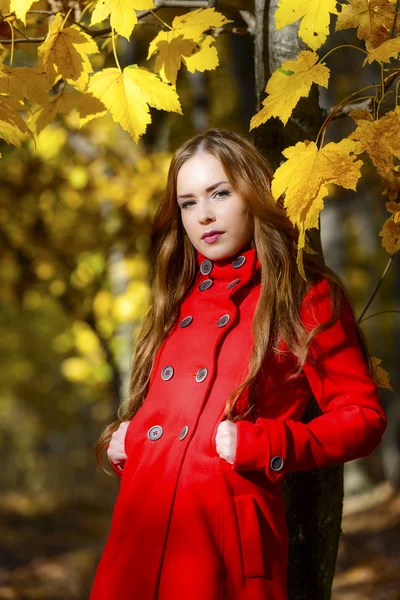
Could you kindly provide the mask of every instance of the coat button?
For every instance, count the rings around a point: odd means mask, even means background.
[[[226,314],[221,317],[220,318],[217,323],[218,327],[222,327],[226,325],[228,322],[230,318],[230,315],[228,314]]]
[[[186,316],[180,323],[180,327],[183,328],[187,327],[193,320],[193,317],[191,316]]]
[[[163,430],[161,426],[152,426],[148,431],[147,435],[150,440],[155,440],[159,439],[162,435],[163,434]]]
[[[274,456],[271,460],[270,465],[272,470],[276,471],[280,471],[283,468],[284,464],[284,460],[279,456]]]
[[[200,266],[200,271],[203,275],[207,275],[211,272],[213,265],[213,263],[208,259],[207,259],[203,261]]]
[[[201,282],[199,286],[198,286],[200,291],[202,291],[206,290],[211,287],[212,283],[213,285],[213,280],[211,279],[207,279],[202,282]]]
[[[228,288],[230,288],[236,285],[240,282],[240,279],[235,279],[226,286]]]
[[[168,366],[164,367],[161,373],[161,376],[163,380],[168,380],[173,376],[174,372],[174,370],[172,366]]]
[[[234,268],[238,268],[242,266],[245,262],[246,261],[246,257],[242,255],[238,257],[232,262],[232,267]]]
[[[196,381],[199,382],[201,382],[206,378],[208,371],[206,367],[199,369],[197,373],[196,374]]]
[[[179,439],[182,440],[185,438],[189,430],[188,426],[186,424],[181,430],[179,434]]]

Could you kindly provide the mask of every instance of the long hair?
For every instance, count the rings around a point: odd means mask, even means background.
[[[177,198],[177,177],[179,170],[188,159],[201,152],[209,153],[219,160],[234,190],[239,191],[247,208],[254,220],[253,236],[250,243],[255,248],[261,264],[261,287],[252,325],[254,343],[245,380],[228,395],[225,410],[226,418],[233,421],[245,418],[254,405],[241,414],[234,414],[237,401],[246,388],[253,394],[257,377],[268,352],[282,353],[281,341],[285,342],[287,350],[297,358],[298,370],[290,376],[295,377],[302,370],[313,336],[337,322],[340,312],[341,298],[346,297],[354,317],[354,308],[343,282],[324,262],[320,254],[304,252],[303,261],[306,281],[300,276],[296,262],[299,231],[289,219],[283,206],[283,199],[274,200],[271,193],[272,170],[265,157],[248,141],[236,133],[216,128],[210,128],[186,141],[174,154],[170,164],[165,191],[155,216],[151,234],[151,255],[152,260],[151,291],[149,307],[137,336],[128,396],[119,406],[116,420],[103,430],[94,448],[97,462],[101,465],[103,453],[121,422],[133,419],[145,400],[151,372],[156,354],[178,317],[180,304],[193,285],[197,274],[197,254],[183,227]],[[299,315],[299,307],[310,286],[321,277],[326,277],[330,284],[330,297],[333,309],[332,319],[306,332]],[[355,321],[358,339],[365,360],[372,374],[372,364],[366,341],[360,328]],[[307,245],[312,249],[310,238],[306,236]]]

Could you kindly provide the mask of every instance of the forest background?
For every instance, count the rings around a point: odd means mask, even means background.
[[[400,419],[399,384],[400,241],[399,170],[400,147],[398,2],[382,0],[318,3],[310,1],[302,12],[296,0],[265,3],[236,0],[228,4],[184,1],[132,2],[119,10],[116,1],[89,2],[0,0],[0,138],[0,344],[0,444],[2,459],[0,478],[0,599],[70,600],[87,598],[94,570],[106,537],[119,482],[96,468],[92,448],[102,428],[114,418],[117,405],[126,391],[132,347],[149,295],[149,231],[164,186],[171,154],[187,138],[211,125],[239,132],[259,145],[275,165],[274,192],[286,192],[288,212],[303,231],[320,223],[320,241],[327,264],[344,277],[359,316],[364,314],[362,325],[376,360],[376,374],[389,424],[380,447],[369,458],[346,464],[343,527],[333,588],[333,600],[400,597],[399,552],[400,511],[399,480]],[[299,171],[300,178],[287,175]]]

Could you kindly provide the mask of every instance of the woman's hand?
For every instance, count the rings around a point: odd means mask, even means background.
[[[130,421],[123,421],[119,426],[117,430],[113,433],[107,451],[107,455],[109,459],[117,465],[124,462],[126,460],[127,456],[125,452],[125,447],[124,443],[125,439],[126,431],[129,425]]]
[[[229,463],[233,464],[236,452],[237,438],[237,431],[236,424],[228,420],[224,420],[218,425],[216,436],[216,448],[218,455]]]

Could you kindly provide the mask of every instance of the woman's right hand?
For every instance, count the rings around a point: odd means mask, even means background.
[[[130,421],[122,421],[117,430],[112,434],[107,451],[107,455],[109,459],[121,469],[127,457],[125,450],[125,437],[127,429],[129,425]]]

